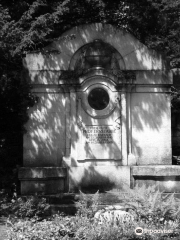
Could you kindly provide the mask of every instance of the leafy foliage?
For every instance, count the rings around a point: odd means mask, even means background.
[[[10,48],[12,54],[22,54],[23,51],[35,50],[42,49],[42,47],[58,37],[65,31],[76,25],[98,22],[113,24],[119,28],[124,28],[132,33],[143,42],[152,47],[167,53],[172,62],[173,66],[177,66],[180,57],[178,56],[180,48],[179,39],[179,30],[180,24],[179,19],[180,9],[179,11],[180,0],[173,1],[163,0],[159,1],[145,0],[132,1],[132,0],[117,1],[101,0],[72,0],[51,1],[49,0],[30,0],[26,1],[22,0],[18,1],[14,0],[13,2],[9,1],[3,1],[1,8],[1,15],[3,20],[1,26],[1,40],[5,48]]]
[[[119,193],[112,191],[114,192],[108,191],[111,193],[117,195],[117,196],[124,204],[129,210],[135,216],[137,221],[143,222],[152,226],[157,226],[161,227],[167,224],[171,221],[178,221],[180,224],[180,203],[179,199],[175,198],[175,197],[174,193],[164,194],[158,190],[157,191],[156,186],[152,186],[146,187],[144,183],[141,187],[137,185],[134,189],[131,189],[127,188],[125,193]]]
[[[28,108],[34,105],[37,100],[30,92],[30,86],[28,82],[24,79],[22,79],[22,60],[20,55],[14,55],[15,46],[21,37],[20,32],[20,28],[16,26],[16,22],[12,18],[9,9],[1,4],[0,7],[0,14],[1,18],[0,27],[0,107],[1,111],[0,120],[0,156],[2,160],[0,166],[0,167],[9,171],[8,169],[13,170],[16,166],[22,164],[22,139],[24,131],[25,131],[24,126],[28,119],[28,113],[27,115]],[[0,187],[3,188],[4,187],[1,181]]]
[[[80,216],[84,216],[92,218],[97,210],[98,210],[98,206],[100,203],[99,195],[99,191],[98,191],[94,194],[91,196],[89,196],[80,191],[80,197],[79,201],[75,203],[76,205],[77,210],[78,208],[77,214]]]
[[[41,198],[37,196],[32,196],[16,198],[9,198],[9,197],[6,193],[5,195],[1,193],[0,206],[1,207],[0,214],[2,215],[9,216],[10,219],[21,218],[19,219],[28,218],[39,217],[44,218],[48,213],[50,206],[46,201],[46,199],[45,198]]]
[[[154,221],[154,224],[150,224],[150,222],[141,221],[137,219],[136,221],[129,223],[123,223],[120,225],[112,225],[107,222],[101,225],[97,224],[94,220],[90,213],[89,215],[90,209],[97,209],[97,205],[99,196],[98,192],[93,196],[89,198],[87,195],[81,192],[81,195],[78,206],[78,211],[76,215],[71,217],[60,214],[56,214],[50,218],[39,221],[35,218],[31,218],[30,220],[19,220],[13,224],[9,223],[11,227],[8,233],[9,239],[17,240],[24,239],[32,239],[36,240],[45,239],[49,240],[56,239],[62,239],[66,240],[70,239],[83,240],[114,240],[118,239],[129,240],[138,240],[142,239],[147,240],[162,240],[172,238],[179,235],[179,223],[174,222],[161,228]],[[140,210],[140,206],[145,205],[146,194],[155,196],[151,198],[153,204],[148,203],[151,208],[156,210],[155,203],[158,203],[157,191],[154,192],[154,189],[150,188],[146,189],[142,188],[137,188],[133,191],[128,191],[129,195],[126,194],[128,208],[131,204],[132,207]],[[141,236],[135,235],[135,229],[140,226],[145,229],[167,229],[174,230],[172,234],[161,233],[155,234],[146,233]],[[167,204],[171,204],[174,202],[172,194],[169,199],[166,203],[169,208],[172,207]],[[144,190],[143,196],[139,196],[140,190]],[[134,203],[130,203],[135,197]],[[137,202],[139,206],[136,206],[135,202]]]
[[[121,226],[111,226],[107,224],[103,225],[98,225],[88,218],[84,216],[79,216],[79,215],[72,217],[65,216],[56,214],[50,219],[46,219],[40,222],[33,219],[26,221],[21,220],[11,226],[10,230],[8,234],[10,239],[17,240],[26,238],[29,239],[60,239],[93,240],[109,240],[122,239],[126,240],[139,239],[135,236],[134,229],[133,225],[130,229],[128,225],[124,224]],[[151,237],[146,239],[152,239]]]

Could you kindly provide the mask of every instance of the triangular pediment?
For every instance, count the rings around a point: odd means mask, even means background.
[[[40,52],[36,53],[29,53],[24,60],[24,64],[28,69],[35,70],[68,70],[72,58],[75,53],[86,44],[90,43],[96,39],[99,39],[109,44],[119,52],[122,57],[125,64],[125,70],[165,70],[167,64],[160,54],[153,50],[149,49],[131,34],[125,31],[108,24],[94,23],[96,24],[84,25],[78,26],[71,29],[60,36],[59,40],[55,41]]]

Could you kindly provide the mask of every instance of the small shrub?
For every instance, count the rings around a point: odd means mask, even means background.
[[[77,210],[77,215],[84,216],[91,218],[93,217],[95,213],[98,209],[98,205],[100,204],[99,195],[99,191],[98,191],[94,194],[92,196],[84,194],[84,193],[80,191],[80,197],[79,201],[75,203],[78,211]]]
[[[119,239],[126,240],[138,240],[142,239],[135,234],[134,230],[137,226],[134,224],[123,224],[119,226],[115,225],[112,226],[108,224],[99,225],[94,222],[92,222],[89,218],[80,216],[69,217],[60,215],[56,215],[50,220],[37,221],[34,219],[24,221],[22,220],[14,224],[12,224],[11,228],[8,233],[8,239],[19,240],[24,239],[43,240],[45,239],[50,240],[55,239],[72,240],[115,240]],[[155,239],[151,236],[147,234],[142,238],[145,240],[153,240]]]
[[[150,225],[161,226],[171,221],[175,221],[175,220],[179,221],[180,217],[180,202],[179,200],[175,198],[174,193],[166,194],[163,196],[161,192],[157,190],[155,186],[151,186],[147,187],[143,184],[140,188],[138,185],[133,189],[131,189],[127,188],[126,192],[115,192],[109,191],[109,193],[115,194],[124,204],[130,212],[135,215],[137,221],[139,221],[150,224]]]
[[[31,218],[35,216],[42,217],[43,217],[47,214],[50,207],[51,206],[47,203],[45,198],[41,198],[37,196],[20,197],[20,198],[10,200],[7,196],[4,196],[4,197],[0,204],[1,204],[1,214],[8,216],[19,218]]]
[[[173,239],[173,237],[179,237],[178,203],[174,200],[174,195],[170,194],[164,199],[165,203],[160,206],[161,199],[160,201],[157,196],[157,192],[152,189],[144,190],[145,194],[149,193],[149,200],[147,200],[147,196],[138,195],[141,191],[136,188],[132,194],[126,194],[124,201],[126,200],[127,209],[136,212],[137,217],[135,221],[126,222],[122,222],[118,225],[105,222],[101,225],[94,221],[93,214],[98,210],[99,196],[98,191],[93,197],[80,192],[80,199],[76,206],[78,207],[77,215],[69,217],[64,215],[57,214],[48,219],[39,222],[35,217],[28,220],[20,220],[14,224],[10,223],[11,227],[8,233],[8,239],[11,240],[31,239],[36,240],[56,240],[60,239],[65,240],[115,240],[119,239],[124,240],[162,240]],[[176,220],[168,220],[169,218],[158,226],[154,214],[152,219],[145,218],[150,214],[145,212],[148,206],[151,213],[153,214],[157,213],[156,202],[159,210],[159,206],[162,214],[171,216],[170,210],[174,202]],[[166,234],[162,233],[154,234],[147,233],[140,236],[136,235],[135,230],[138,226],[144,229],[150,229],[154,230],[159,229],[173,230],[173,234]],[[148,202],[151,198],[152,202]]]

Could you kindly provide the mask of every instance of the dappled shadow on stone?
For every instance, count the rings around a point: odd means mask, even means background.
[[[133,155],[135,160],[134,164],[138,165],[159,164],[169,164],[171,155],[170,110],[170,99],[167,95],[171,81],[166,71],[166,62],[162,60],[160,55],[148,49],[141,43],[127,32],[116,29],[112,25],[93,24],[76,27],[65,33],[69,35],[74,34],[75,38],[69,41],[65,40],[56,41],[46,48],[47,54],[38,53],[29,54],[24,61],[24,65],[28,70],[28,76],[33,86],[32,92],[40,98],[38,104],[29,110],[30,121],[26,125],[27,133],[24,137],[24,165],[28,167],[59,167],[66,166],[69,171],[69,185],[75,190],[94,191],[99,190],[103,192],[116,187],[121,187],[124,181],[130,184],[130,171],[128,155]],[[135,71],[136,79],[120,79],[112,73],[105,73],[107,69],[92,71],[76,78],[63,79],[62,71],[75,71],[79,55],[78,51],[86,44],[90,44],[97,39],[102,41],[119,53],[119,66],[126,71]],[[88,104],[87,96],[94,87],[103,88],[109,95],[109,104],[106,110],[94,111]],[[111,140],[101,141],[95,133],[95,127],[99,127],[99,131],[104,131],[106,125]],[[97,140],[90,141],[90,136],[86,133],[92,128]]]

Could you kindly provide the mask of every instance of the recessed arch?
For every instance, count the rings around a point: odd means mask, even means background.
[[[120,53],[110,44],[101,40],[97,39],[96,39],[91,42],[84,45],[77,50],[73,55],[70,61],[69,68],[69,70],[77,70],[75,69],[86,67],[86,66],[82,66],[84,62],[84,65],[86,64],[86,58],[90,51],[92,52],[95,48],[96,51],[99,50],[99,53],[97,54],[101,54],[103,59],[104,57],[105,59],[104,60],[102,59],[102,66],[104,62],[104,67],[107,68],[108,62],[109,60],[109,68],[114,68],[118,70],[124,70],[126,69],[124,60]],[[97,49],[95,45],[98,43],[100,49]]]

